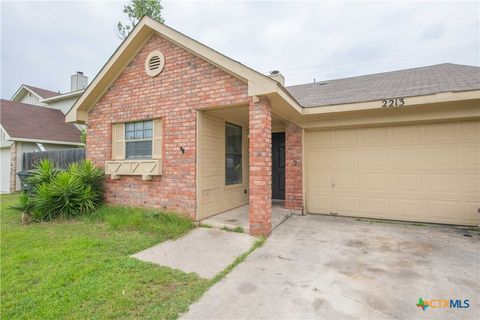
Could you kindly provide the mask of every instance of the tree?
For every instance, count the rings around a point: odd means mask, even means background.
[[[163,7],[161,4],[161,0],[130,0],[130,4],[124,6],[123,12],[127,15],[129,22],[124,24],[122,22],[118,22],[116,29],[117,34],[121,39],[125,39],[141,18],[145,15],[150,17],[156,20],[161,23],[165,23],[162,14]]]

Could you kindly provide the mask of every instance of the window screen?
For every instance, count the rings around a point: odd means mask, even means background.
[[[153,123],[152,119],[147,121],[141,121],[129,123],[125,123],[125,130],[126,150],[125,148],[126,159],[152,159],[152,143]]]
[[[238,184],[242,182],[242,128],[238,126],[228,123],[226,123],[225,128],[225,151],[226,185]]]

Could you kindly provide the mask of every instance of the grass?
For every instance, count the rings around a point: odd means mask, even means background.
[[[226,276],[229,273],[239,264],[245,260],[249,254],[253,252],[256,249],[264,245],[266,239],[264,238],[260,238],[258,239],[257,239],[249,250],[236,258],[226,269],[216,275],[211,281],[210,285],[212,285],[216,283]]]
[[[19,211],[9,208],[18,200],[18,194],[0,196],[1,206],[1,286],[0,290],[1,308],[1,319],[136,319],[140,318],[173,319],[188,309],[189,304],[196,300],[212,285],[212,281],[202,279],[195,275],[143,262],[129,257],[134,253],[165,240],[178,237],[194,227],[192,221],[170,214],[138,209],[115,207],[103,207],[94,216],[72,219],[22,225]]]
[[[244,233],[244,231],[242,227],[241,226],[237,226],[234,228],[229,227],[225,226],[224,226],[220,228],[222,229],[221,230],[227,231],[229,232]]]

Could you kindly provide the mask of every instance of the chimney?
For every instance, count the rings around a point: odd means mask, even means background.
[[[269,77],[281,84],[283,87],[285,84],[285,79],[283,75],[277,70],[272,70],[274,71],[270,71],[270,73]]]
[[[71,78],[71,92],[72,92],[85,89],[87,87],[88,83],[88,77],[83,74],[83,72],[79,71],[77,71],[76,74],[72,75]]]

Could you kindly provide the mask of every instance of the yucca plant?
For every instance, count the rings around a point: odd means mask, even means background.
[[[43,160],[39,164],[30,180],[32,187],[30,194],[25,194],[22,198],[18,206],[27,209],[32,217],[38,220],[49,220],[57,218],[63,218],[75,216],[92,212],[100,205],[103,199],[103,179],[104,175],[103,170],[96,168],[90,161],[84,161],[77,164],[71,164],[67,170],[58,170],[50,160]]]
[[[69,166],[68,171],[80,178],[83,184],[91,187],[91,191],[95,200],[95,204],[101,203],[103,199],[103,195],[104,187],[103,189],[104,171],[96,166],[90,161],[86,160],[81,162],[72,164]]]
[[[54,164],[53,162],[47,159],[45,159],[40,161],[33,171],[31,176],[28,178],[27,182],[31,185],[31,189],[34,190],[35,188],[43,183],[50,183],[56,176],[60,171]]]
[[[22,211],[22,222],[26,224],[30,222],[31,220],[31,213],[34,207],[34,205],[31,199],[27,193],[26,192],[22,192],[19,197],[18,203],[16,204],[11,207],[19,210]]]

